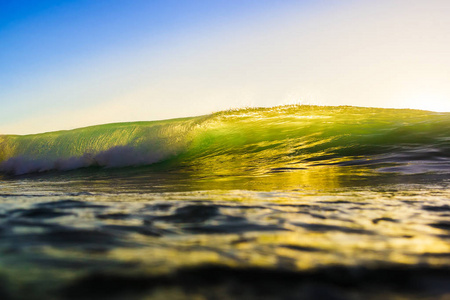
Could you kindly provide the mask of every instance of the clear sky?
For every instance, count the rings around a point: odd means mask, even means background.
[[[0,134],[21,134],[73,128],[103,123],[142,120],[152,120],[206,114],[214,111],[245,106],[268,106],[296,103],[328,105],[347,105],[428,109],[438,111],[450,111],[450,1],[446,0],[270,0],[38,0],[0,0]]]

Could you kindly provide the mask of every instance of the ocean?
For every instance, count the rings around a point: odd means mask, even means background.
[[[253,108],[224,111],[197,117],[148,122],[119,123],[31,135],[0,135],[0,299],[450,299],[450,113],[439,113],[419,110],[292,105],[269,108]]]

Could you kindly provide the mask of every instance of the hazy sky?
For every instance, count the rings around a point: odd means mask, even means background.
[[[417,108],[450,112],[450,0],[444,0],[270,0],[45,0],[0,0],[0,134],[32,133],[104,123],[139,120],[152,120],[204,114],[224,109],[246,106],[269,106],[294,103]]]

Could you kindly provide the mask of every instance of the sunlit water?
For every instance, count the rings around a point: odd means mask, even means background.
[[[113,144],[93,151],[92,141],[102,140],[97,134],[76,133],[83,143],[90,143],[89,155],[79,156],[84,152],[67,141],[57,141],[61,134],[23,137],[3,137],[3,177],[0,183],[0,299],[436,299],[450,297],[450,140],[448,115],[413,111],[391,111],[348,108],[338,110],[328,109],[288,107],[289,112],[258,111],[249,116],[249,111],[209,117],[208,123],[190,130],[201,130],[188,140],[169,142],[167,122],[162,127],[146,129],[160,139],[157,163],[149,166],[135,166],[150,163],[144,154],[152,144],[143,140],[135,123],[119,129],[138,136],[129,144]],[[160,153],[170,144],[176,148],[169,159]],[[110,124],[102,139],[116,134]],[[50,154],[46,157],[45,147],[32,150],[45,143]],[[194,122],[190,119],[172,122]],[[341,114],[347,109],[347,118]]]

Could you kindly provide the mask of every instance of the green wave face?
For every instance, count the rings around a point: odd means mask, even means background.
[[[318,168],[323,165],[354,166],[376,166],[379,170],[413,172],[445,171],[449,169],[450,153],[450,114],[413,110],[345,107],[297,106],[281,106],[272,108],[255,108],[220,112],[205,116],[162,121],[108,124],[71,130],[24,136],[0,136],[0,169],[3,173],[20,174],[53,170],[66,170],[92,166],[109,167],[122,167],[155,164],[172,169],[182,168],[222,175],[235,175],[262,174],[300,169]]]
[[[187,145],[186,135],[197,122],[192,119],[166,121],[111,124],[95,126],[73,130],[23,136],[3,136],[0,145],[0,158],[3,170],[7,172],[19,174],[57,169],[65,170],[96,165],[110,167],[116,167],[149,164],[162,160],[186,149]]]

